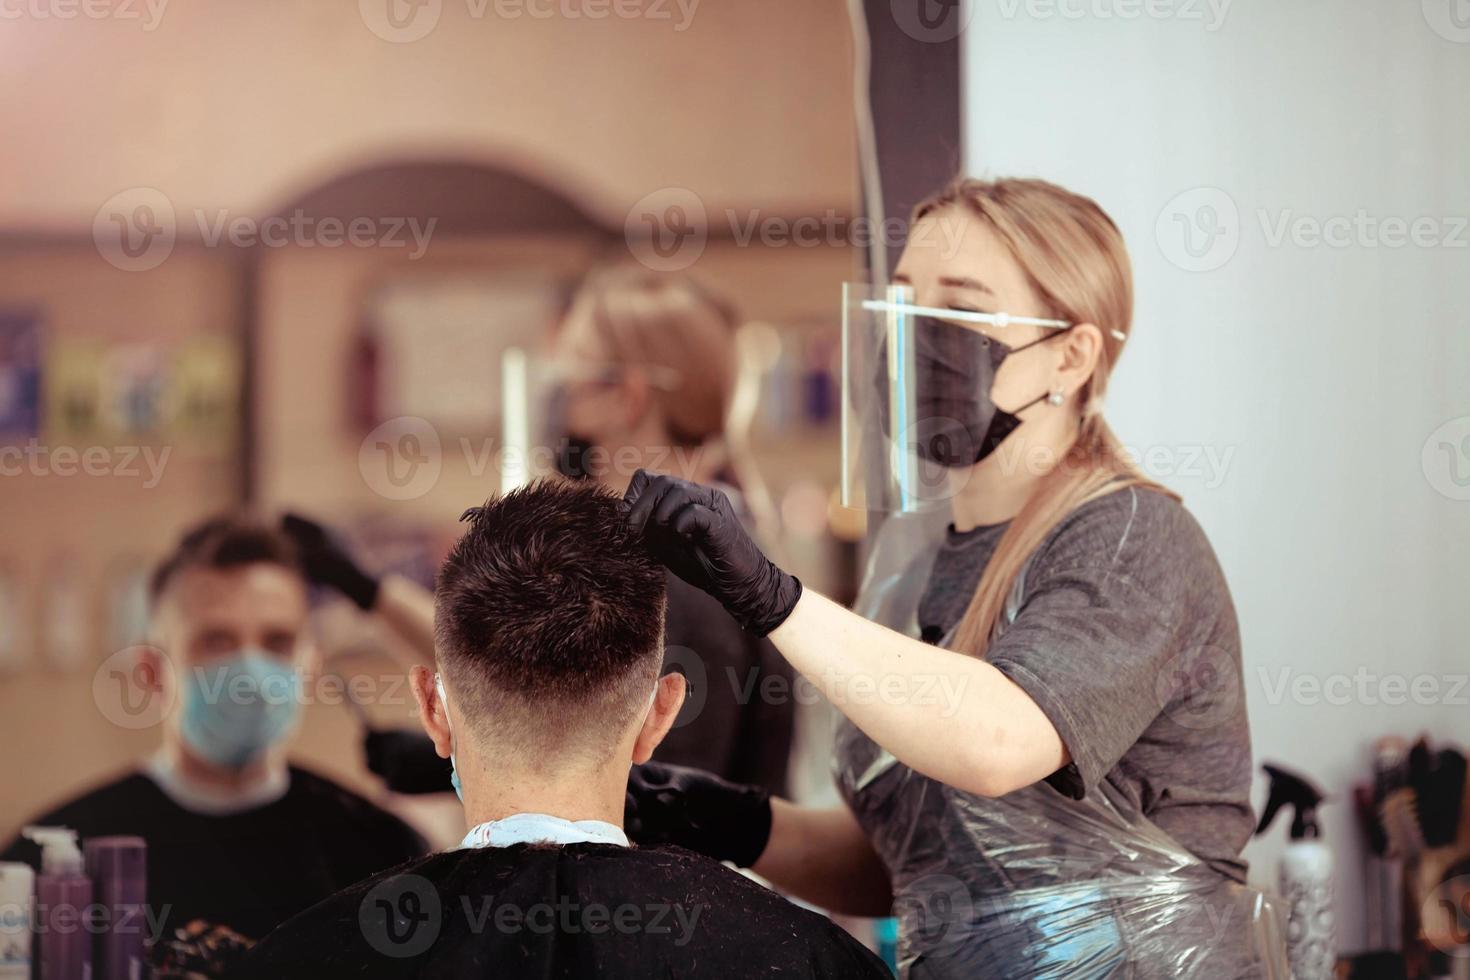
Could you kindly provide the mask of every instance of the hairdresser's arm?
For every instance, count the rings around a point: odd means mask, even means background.
[[[1031,697],[999,670],[983,660],[930,645],[874,623],[809,590],[804,590],[789,616],[769,635],[776,648],[866,735],[912,769],[948,785],[980,795],[996,797],[1042,780],[1071,761],[1057,730]]]
[[[296,543],[305,572],[312,582],[335,589],[363,610],[375,614],[406,644],[409,655],[405,666],[424,664],[432,669],[434,662],[433,597],[431,592],[402,575],[390,574],[380,579],[368,573],[322,525],[301,515],[287,514],[282,518],[282,529]]]
[[[830,911],[856,916],[881,917],[891,914],[892,898],[889,875],[849,809],[843,805],[830,808],[805,807],[773,798],[770,842],[751,869],[774,884],[782,891]]]
[[[382,579],[373,611],[405,643],[412,658],[408,665],[422,664],[435,670],[433,621],[434,613],[433,593],[417,583],[401,575],[389,574]]]
[[[742,626],[758,635],[768,635],[779,651],[864,733],[916,771],[964,791],[997,797],[1043,779],[1070,762],[1060,733],[1032,698],[1000,671],[985,661],[925,644],[867,620],[814,593],[767,560],[747,534],[723,492],[666,476],[653,476],[639,470],[626,493],[630,523],[653,553],[680,577],[718,598]]]
[[[631,767],[623,823],[631,839],[643,846],[675,845],[739,867],[749,867],[792,894],[831,910],[857,915],[886,915],[892,903],[887,874],[852,814],[844,807],[818,809],[802,807],[774,798],[761,786],[733,783],[703,770],[649,761]]]

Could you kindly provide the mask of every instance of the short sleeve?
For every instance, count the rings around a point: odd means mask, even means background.
[[[1072,763],[1047,779],[1065,795],[1080,799],[1110,771],[1163,710],[1156,683],[1173,652],[1172,633],[1150,610],[1159,600],[1115,577],[1101,590],[1084,569],[1055,579],[1028,599],[1017,619],[990,648],[986,658],[1030,696],[1053,724],[1072,757]]]
[[[1168,579],[1177,569],[1167,552],[1192,549],[1172,534],[1168,510],[1183,513],[1175,501],[1130,488],[1090,505],[1061,526],[1028,567],[1018,614],[990,646],[985,658],[1026,692],[1055,726],[1073,761],[1047,778],[1055,789],[1080,800],[1108,774],[1166,708],[1166,693],[1159,683],[1177,649],[1183,590]],[[1145,505],[1146,514],[1140,514],[1139,499],[1158,497]]]

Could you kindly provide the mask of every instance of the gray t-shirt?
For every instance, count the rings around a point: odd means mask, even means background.
[[[1034,553],[1012,598],[1014,617],[989,647],[985,658],[1025,690],[1054,724],[1074,761],[1047,779],[1058,791],[1080,800],[1104,779],[1132,800],[1151,821],[1220,873],[1244,882],[1247,864],[1239,856],[1255,825],[1249,799],[1253,763],[1242,680],[1238,624],[1227,584],[1202,529],[1180,503],[1163,493],[1127,487],[1087,503],[1065,518]],[[918,621],[926,641],[939,642],[960,620],[1007,525],[1001,524],[948,533],[919,604]]]

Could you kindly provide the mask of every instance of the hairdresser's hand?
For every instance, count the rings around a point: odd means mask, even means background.
[[[282,529],[296,544],[307,576],[314,583],[334,587],[364,610],[371,610],[376,603],[379,590],[379,581],[362,570],[346,551],[328,533],[325,528],[313,521],[298,515],[287,513],[282,520]]]
[[[801,594],[801,583],[768,560],[747,533],[725,494],[717,489],[663,475],[652,475],[641,469],[635,473],[625,495],[630,525],[643,539],[650,552],[680,578],[718,599],[743,628],[758,636],[766,636],[789,616]]]
[[[431,739],[421,731],[391,729],[367,731],[362,741],[368,770],[382,778],[387,787],[394,792],[412,795],[453,791],[451,779],[452,769],[449,760],[438,757]]]
[[[643,845],[673,844],[743,868],[753,865],[767,846],[773,821],[769,792],[760,787],[733,784],[705,771],[651,762],[631,767],[625,807],[625,827],[631,839]]]

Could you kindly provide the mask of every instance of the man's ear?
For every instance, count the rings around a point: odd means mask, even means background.
[[[451,753],[450,729],[447,713],[443,699],[439,698],[434,680],[434,672],[424,665],[414,665],[410,671],[410,682],[416,701],[421,724],[433,742],[437,755],[441,758],[449,758]]]
[[[681,673],[673,672],[663,676],[659,679],[654,700],[648,711],[634,744],[632,762],[637,763],[647,762],[673,725],[685,703],[687,686],[685,677]]]
[[[166,693],[171,680],[172,666],[167,653],[154,642],[135,647],[128,675],[129,680],[147,695],[162,695]]]
[[[318,681],[324,661],[321,649],[314,637],[309,634],[299,640],[295,661],[295,665],[301,677],[302,689],[308,691],[314,690]]]

